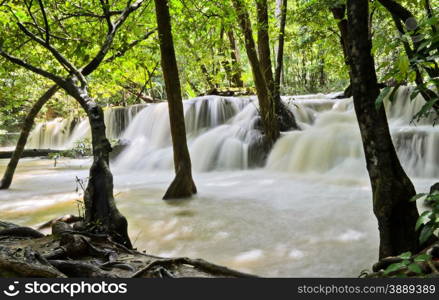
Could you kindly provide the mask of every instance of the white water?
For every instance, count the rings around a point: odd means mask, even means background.
[[[185,101],[186,121],[189,143],[199,194],[192,200],[173,205],[160,200],[173,175],[167,108],[165,104],[150,105],[137,114],[120,138],[129,140],[131,144],[113,165],[118,206],[128,218],[131,236],[138,248],[157,255],[202,257],[217,263],[266,276],[312,277],[317,276],[358,276],[360,271],[370,267],[377,257],[378,235],[376,221],[372,212],[371,193],[367,177],[359,133],[351,100],[333,100],[323,95],[284,98],[292,108],[303,130],[284,134],[272,151],[264,169],[243,170],[252,165],[252,145],[260,134],[254,127],[258,108],[252,98],[233,98],[205,97]],[[11,191],[0,192],[1,218],[27,225],[34,225],[65,213],[76,213],[74,200],[80,197],[75,191],[74,177],[86,178],[89,162],[85,160],[62,160],[55,169],[49,160],[26,160],[20,167]],[[406,89],[402,89],[393,105],[386,103],[393,138],[403,165],[412,177],[419,192],[423,192],[439,178],[438,128],[430,126],[432,120],[425,120],[418,124],[410,124],[412,115],[422,106],[422,98],[410,103]],[[3,159],[0,163],[0,172],[6,163]],[[86,131],[77,126],[73,131]]]
[[[293,111],[299,124],[303,130],[285,133],[275,146],[268,159],[267,169],[299,174],[318,174],[329,172],[334,176],[350,174],[354,176],[365,176],[363,151],[358,127],[351,99],[334,100],[324,95],[309,95],[283,98]],[[258,118],[257,103],[254,97],[237,98],[209,96],[184,101],[186,126],[194,170],[201,172],[216,170],[226,170],[247,169],[257,164],[257,149],[255,145],[260,137],[260,132],[254,128]],[[108,109],[104,113],[109,139],[120,139],[128,141],[130,145],[115,163],[115,168],[130,170],[172,169],[172,152],[168,114],[166,102],[153,105]],[[434,117],[413,124],[412,118],[422,107],[424,100],[419,96],[414,101],[410,101],[409,88],[402,88],[397,92],[395,103],[385,102],[393,139],[402,163],[408,173],[413,176],[429,178],[439,177],[439,128],[432,126]],[[38,124],[32,133],[27,148],[71,148],[80,140],[90,136],[88,120],[80,120],[75,127],[71,118],[66,120],[58,119],[42,124]]]
[[[30,134],[26,147],[34,149],[71,149],[79,142],[85,139],[89,139],[91,135],[90,130],[89,123],[87,118],[79,119],[72,117],[65,119],[59,118],[43,123],[37,124]],[[117,139],[120,135],[128,126],[132,121],[135,115],[147,105],[135,105],[127,108],[115,107],[117,108],[108,108],[104,110],[104,116],[107,129],[107,137],[110,139]]]

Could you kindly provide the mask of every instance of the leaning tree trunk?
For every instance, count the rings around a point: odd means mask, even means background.
[[[264,131],[266,137],[267,147],[270,148],[280,136],[279,127],[275,112],[275,105],[271,94],[263,73],[257,54],[255,43],[253,37],[252,29],[249,15],[244,3],[240,0],[233,0],[234,6],[238,14],[239,22],[244,38],[247,55],[249,59],[257,92],[259,102],[261,118]]]
[[[8,164],[2,179],[0,182],[0,189],[8,189],[11,185],[14,174],[19,161],[22,155],[29,135],[37,115],[46,102],[59,90],[59,86],[54,85],[43,94],[33,106],[24,120],[23,127],[20,134],[16,147]]]
[[[293,114],[283,103],[280,95],[280,91],[277,87],[273,77],[272,64],[270,56],[270,46],[268,28],[268,13],[267,0],[256,0],[258,27],[258,49],[260,66],[263,74],[270,94],[273,100],[275,113],[278,120],[279,130],[285,131],[292,128],[297,129],[298,127]]]
[[[170,122],[172,140],[173,144],[174,162],[176,176],[164,196],[164,199],[173,199],[190,197],[197,192],[195,184],[192,177],[192,170],[189,152],[187,144],[184,114],[178,70],[173,42],[171,24],[168,4],[168,0],[155,0],[156,13],[160,43],[161,55],[161,61],[166,88],[168,103]]]
[[[369,175],[372,187],[374,212],[378,220],[380,235],[380,242],[379,257],[382,258],[399,254],[405,251],[416,251],[418,247],[418,236],[415,230],[415,226],[418,216],[416,203],[409,201],[415,194],[414,186],[403,169],[397,156],[391,137],[384,108],[376,109],[375,102],[380,92],[378,86],[373,56],[371,54],[372,44],[368,37],[368,0],[348,0],[349,48],[349,52],[352,59],[351,70],[354,104],[360,128]]]
[[[84,194],[85,222],[86,229],[98,233],[102,232],[110,235],[115,241],[124,245],[129,248],[133,248],[128,235],[128,224],[126,219],[119,211],[116,206],[113,191],[113,177],[109,165],[109,155],[112,150],[110,143],[106,136],[106,127],[104,121],[104,116],[102,108],[91,99],[88,94],[87,87],[78,87],[72,80],[67,82],[65,88],[68,93],[77,100],[86,112],[89,120],[91,130],[93,157],[93,162],[90,170],[87,187]]]

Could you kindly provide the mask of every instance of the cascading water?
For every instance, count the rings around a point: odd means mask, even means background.
[[[295,100],[296,111],[309,111],[303,118],[301,113],[295,113],[305,130],[287,133],[280,139],[271,152],[267,162],[267,168],[272,170],[285,171],[296,173],[315,173],[330,172],[336,175],[350,176],[355,175],[364,175],[366,171],[363,150],[358,125],[351,99],[335,100],[322,99],[311,101],[311,105],[308,100]],[[439,177],[439,154],[437,150],[439,146],[439,128],[433,126],[435,115],[417,122],[413,122],[413,117],[422,107],[426,102],[419,96],[410,101],[410,88],[400,88],[396,94],[396,99],[392,102],[385,100],[385,105],[393,140],[401,161],[406,170],[411,176],[432,178]],[[313,107],[309,113],[310,106]]]
[[[335,100],[326,95],[307,95],[309,96],[284,97],[283,101],[292,109],[302,130],[283,133],[283,137],[277,143],[269,155],[266,167],[271,170],[303,174],[330,172],[335,175],[350,176],[354,175],[365,176],[366,172],[362,144],[353,106],[352,99]],[[245,169],[252,165],[252,147],[261,137],[260,132],[255,129],[257,121],[257,101],[253,98],[224,98],[212,96],[192,99],[184,102],[188,141],[194,169],[200,172],[229,169]],[[394,103],[384,100],[394,142],[402,163],[410,175],[421,177],[439,177],[439,153],[437,149],[439,145],[439,129],[432,125],[435,116],[413,123],[413,116],[423,107],[424,101],[420,96],[410,101],[410,88],[399,88]],[[122,137],[132,143],[115,164],[118,168],[137,169],[168,169],[172,167],[172,153],[168,115],[166,103],[149,106],[136,117]]]
[[[34,149],[70,149],[76,146],[74,145],[83,139],[90,138],[91,134],[88,119],[86,118],[81,119],[70,117],[71,118],[64,119],[58,118],[48,122],[37,124],[30,135],[26,147]],[[127,108],[123,107],[119,107],[109,108],[104,110],[104,117],[107,128],[106,132],[109,139],[118,139],[123,131],[127,128],[137,113],[147,106],[145,105],[134,105]]]
[[[357,122],[351,99],[334,100],[332,95],[319,95],[284,97],[283,101],[291,108],[302,130],[283,133],[269,155],[266,166],[270,170],[302,174],[316,174],[331,172],[333,176],[357,175],[362,176],[366,174],[362,145]],[[258,121],[258,105],[255,97],[236,98],[232,97],[205,96],[184,101],[186,129],[194,170],[200,172],[217,170],[245,169],[258,165],[257,145],[261,137],[260,131],[256,129]],[[114,108],[105,110],[105,120],[107,127],[107,136],[111,139],[121,138],[130,144],[114,164],[119,169],[172,169],[172,147],[167,106],[166,102],[149,105],[137,105],[126,108]],[[420,96],[410,101],[410,87],[399,88],[394,102],[384,101],[394,142],[400,158],[407,172],[412,176],[433,178],[439,176],[439,129],[433,126],[434,115],[413,123],[413,116],[423,107],[424,101]],[[76,142],[90,136],[88,119],[78,120],[71,118],[66,120],[58,119],[37,125],[32,133],[28,144],[28,148],[73,148]]]
[[[209,171],[215,169],[244,169],[248,167],[249,163],[248,159],[249,145],[257,139],[260,135],[259,131],[254,129],[257,119],[257,108],[252,98],[225,98],[213,96],[184,100],[185,119],[188,141],[192,157],[193,166],[196,171]],[[140,112],[122,136],[122,139],[130,141],[130,146],[121,155],[116,163],[116,167],[125,169],[172,168],[172,144],[169,123],[167,103],[161,103],[156,105],[152,105]]]

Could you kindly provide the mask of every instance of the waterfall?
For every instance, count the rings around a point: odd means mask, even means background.
[[[298,131],[284,132],[269,154],[265,167],[270,170],[299,174],[330,174],[330,176],[363,177],[367,175],[361,139],[352,99],[333,99],[333,95],[312,95],[283,97],[283,101],[293,112],[302,130]],[[205,96],[184,101],[185,122],[189,146],[194,170],[200,172],[217,170],[246,169],[258,166],[261,156],[257,149],[262,135],[259,130],[258,105],[256,97],[231,97]],[[172,147],[167,103],[159,103],[148,105],[137,105],[125,108],[112,108],[104,110],[108,138],[126,140],[129,144],[112,165],[119,169],[166,169],[171,170],[173,166]],[[386,98],[384,102],[394,143],[401,161],[409,175],[419,177],[439,177],[439,129],[433,126],[435,116],[414,123],[413,117],[425,103],[420,95],[411,101],[410,96],[412,87],[402,87],[397,91],[395,101],[391,102]],[[33,131],[27,147],[31,148],[71,148],[80,140],[90,135],[88,119],[78,120],[69,118],[55,120],[37,125]]]
[[[33,149],[72,149],[80,141],[91,137],[91,134],[88,119],[86,118],[79,119],[74,117],[70,117],[65,119],[59,118],[46,122],[37,124],[30,134],[26,147]],[[118,107],[108,108],[104,110],[104,118],[106,126],[106,131],[108,139],[118,139],[122,133],[128,126],[131,122],[136,114],[147,106],[141,104],[128,107]]]
[[[248,154],[250,144],[260,136],[259,130],[253,129],[258,118],[256,101],[250,97],[242,98],[207,96],[184,101],[185,124],[188,138],[188,143],[191,153],[193,166],[196,171],[209,171],[215,169],[246,169],[249,165]],[[166,103],[160,103],[146,108],[138,114],[122,136],[122,139],[132,142],[127,149],[123,152],[115,164],[117,168],[134,169],[152,169],[156,168],[169,169],[173,167],[172,146],[168,113],[168,107]]]
[[[333,99],[333,95],[317,95],[283,97],[283,101],[288,105],[293,112],[302,131],[284,132],[270,153],[265,168],[276,171],[303,174],[318,174],[327,173],[333,176],[366,176],[364,153],[352,99]],[[200,172],[216,170],[246,169],[254,165],[253,145],[257,144],[262,134],[257,130],[258,114],[258,105],[255,97],[232,98],[228,97],[207,96],[184,101],[185,116],[189,147],[194,170]],[[413,123],[413,117],[425,103],[420,95],[411,102],[410,97],[410,88],[405,87],[398,90],[395,101],[391,103],[388,99],[384,101],[389,120],[393,140],[403,166],[411,176],[424,177],[439,177],[439,172],[439,129],[432,125],[435,116]],[[165,103],[150,106],[137,115],[121,138],[132,142],[115,163],[116,168],[127,169],[173,169],[172,148],[167,107]]]
[[[366,176],[366,171],[364,154],[359,129],[354,110],[352,99],[334,100],[323,99],[306,100],[300,99],[295,101],[295,113],[300,123],[305,130],[287,133],[276,143],[267,160],[267,168],[272,170],[303,174],[305,173],[312,174],[329,173],[333,176]],[[433,126],[433,122],[436,116],[432,115],[428,118],[415,122],[413,117],[425,103],[424,99],[420,96],[410,100],[411,88],[405,87],[399,89],[396,94],[396,98],[392,103],[389,99],[385,99],[384,103],[394,144],[402,164],[409,175],[419,177],[439,177],[439,128]]]

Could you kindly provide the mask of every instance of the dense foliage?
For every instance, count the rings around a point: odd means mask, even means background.
[[[232,4],[227,1],[217,1],[171,0],[170,4],[176,50],[180,71],[184,97],[193,97],[216,88],[232,87],[237,85],[232,79],[235,74],[243,81],[244,87],[254,87],[253,79],[244,47],[242,35],[237,25],[237,17]],[[44,15],[37,1],[21,1],[0,1],[0,14],[1,46],[14,55],[52,72],[65,75],[65,70],[53,61],[44,49],[25,35],[19,27],[21,23],[44,39],[45,15],[51,29],[50,34],[51,42],[69,59],[80,67],[96,52],[106,29],[106,23],[99,1],[68,1],[64,0],[44,1]],[[349,85],[349,76],[340,42],[340,34],[330,9],[344,1],[289,0],[286,25],[284,66],[281,86],[283,94],[294,94],[324,92],[342,90]],[[117,37],[108,56],[115,56],[111,61],[103,65],[89,78],[91,94],[103,105],[125,105],[166,98],[160,65],[160,58],[153,3],[149,1],[128,20]],[[371,2],[371,35],[374,44],[373,48],[380,82],[415,83],[415,68],[420,68],[425,86],[439,86],[437,77],[427,76],[426,69],[435,65],[438,57],[438,1],[414,0],[404,0],[398,2],[412,12],[417,20],[416,34],[422,35],[423,42],[412,57],[407,56],[404,43],[412,43],[411,32],[401,34],[397,29],[390,13],[377,1]],[[26,111],[50,84],[47,80],[11,64],[0,58],[0,129],[17,130]],[[76,111],[78,106],[65,95],[58,93],[38,117],[49,119]],[[273,59],[275,55],[279,28],[279,14],[282,1],[269,1],[269,31]],[[116,14],[124,6],[126,1],[109,1],[109,9]],[[254,0],[246,0],[253,24],[257,28]],[[435,102],[429,105],[421,114],[427,114]]]

